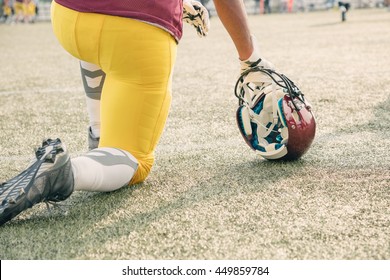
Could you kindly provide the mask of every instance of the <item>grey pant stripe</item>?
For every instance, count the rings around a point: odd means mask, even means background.
[[[138,167],[138,163],[133,161],[128,157],[126,153],[119,149],[115,149],[123,153],[123,157],[122,155],[114,155],[108,152],[99,150],[97,151],[92,151],[92,153],[95,152],[103,155],[100,156],[96,156],[89,153],[83,156],[98,162],[105,166],[112,166],[120,164],[127,165],[134,169],[136,171]]]
[[[100,100],[101,96],[101,93],[105,78],[106,75],[103,70],[100,69],[95,71],[92,71],[85,69],[80,65],[81,73],[81,75],[85,91],[87,96],[92,99],[96,100]],[[88,83],[87,82],[87,77],[92,78],[96,78],[101,76],[102,78],[99,86],[94,88],[89,87]]]

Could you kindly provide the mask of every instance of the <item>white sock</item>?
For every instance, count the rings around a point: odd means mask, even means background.
[[[100,136],[100,123],[101,125],[100,118],[100,100],[96,100],[88,97],[87,95],[86,98],[86,102],[87,110],[89,118],[89,126],[91,127],[92,133],[95,138],[99,138]]]
[[[87,154],[75,158],[71,160],[75,184],[75,190],[107,192],[116,190],[128,184],[132,178],[138,167],[138,161],[129,153],[120,149],[112,148],[98,148],[88,152]]]
[[[104,83],[105,77],[105,73],[101,70],[99,66],[84,61],[80,61],[81,74],[86,95],[86,102],[89,119],[89,125],[91,128],[93,134],[96,138],[100,138],[100,103],[102,88]]]

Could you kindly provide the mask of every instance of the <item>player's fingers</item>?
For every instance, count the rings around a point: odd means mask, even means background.
[[[194,7],[198,12],[200,16],[200,18],[199,22],[201,25],[204,32],[202,33],[207,34],[210,27],[209,13],[208,12],[206,8],[198,2],[196,3],[194,3]],[[199,19],[198,17],[197,21]],[[195,0],[194,2],[196,2]]]
[[[184,1],[183,4],[183,8],[186,10],[184,11],[192,15],[196,15],[197,13],[197,12],[191,2]]]

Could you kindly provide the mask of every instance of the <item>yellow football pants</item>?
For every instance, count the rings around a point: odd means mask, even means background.
[[[35,16],[35,12],[36,6],[34,3],[35,2],[29,2],[31,3],[26,4],[28,3],[23,4],[23,12],[25,16]]]
[[[14,11],[16,15],[23,15],[23,3],[18,2],[14,2],[13,7],[14,7]]]
[[[129,151],[139,162],[139,166],[130,184],[141,182],[148,176],[154,160],[154,151],[165,125],[171,101],[171,87],[173,67],[176,58],[177,44],[173,37],[167,32],[159,28],[143,22],[127,18],[91,13],[81,13],[62,6],[53,1],[51,12],[52,24],[54,33],[63,47],[71,54],[77,58],[100,66],[106,75],[101,98],[101,124],[100,147],[113,147]]]

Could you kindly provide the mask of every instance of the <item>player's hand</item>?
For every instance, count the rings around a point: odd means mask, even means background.
[[[260,52],[257,43],[257,39],[252,35],[251,37],[253,49],[253,51],[250,57],[244,61],[240,60],[240,74],[251,68],[258,67],[262,68],[267,69],[275,70],[275,66],[270,62],[264,58],[260,57]]]
[[[183,0],[183,21],[195,27],[196,30],[199,37],[203,37],[207,35],[210,27],[209,14],[207,10],[200,2],[192,0]]]

